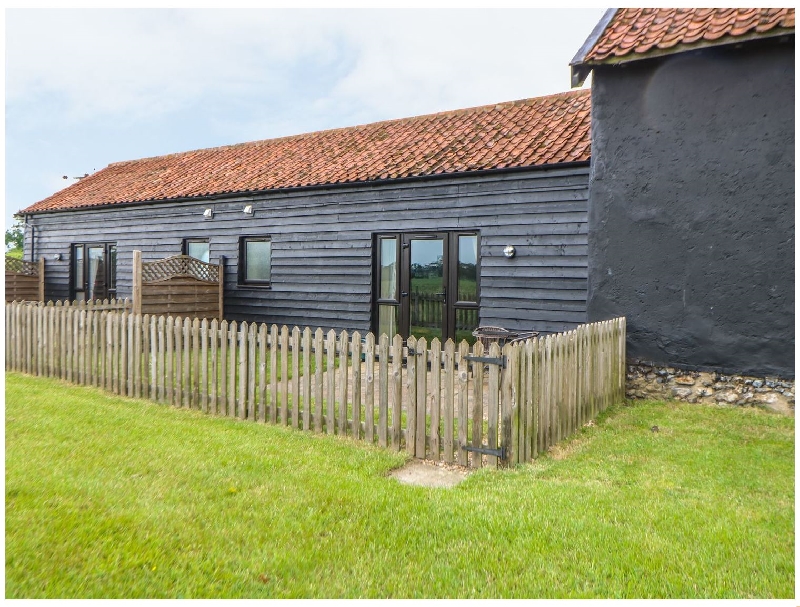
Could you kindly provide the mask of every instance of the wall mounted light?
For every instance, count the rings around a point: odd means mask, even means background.
[[[211,219],[213,216],[213,210],[210,208],[206,208],[203,213],[203,217],[206,219]]]
[[[249,204],[244,207],[243,212],[244,214],[249,215],[253,215],[254,212],[252,204]]]
[[[503,249],[503,253],[506,258],[510,259],[516,256],[516,248],[512,245],[508,245]]]
[[[52,259],[55,261],[59,261],[62,259],[62,255],[59,253],[57,253],[53,255]]]

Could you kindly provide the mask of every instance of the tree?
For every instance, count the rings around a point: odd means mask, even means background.
[[[5,231],[5,241],[7,253],[17,252],[21,253],[23,249],[24,239],[24,234],[23,225],[20,220],[16,220],[14,225]]]

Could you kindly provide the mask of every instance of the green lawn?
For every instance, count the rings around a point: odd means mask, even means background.
[[[794,420],[754,409],[716,408],[675,403],[643,403],[611,409],[592,427],[535,464],[504,471],[481,470],[452,490],[404,486],[384,475],[405,457],[343,440],[109,396],[99,390],[10,373],[6,377],[6,597],[72,597],[792,597],[794,593]]]

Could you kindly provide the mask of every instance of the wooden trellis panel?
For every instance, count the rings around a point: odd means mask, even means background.
[[[5,301],[44,301],[44,257],[40,258],[39,262],[32,262],[21,259],[5,256]]]
[[[224,285],[224,258],[221,257],[218,264],[210,264],[186,255],[178,255],[151,262],[141,262],[141,251],[134,251],[133,304],[134,313],[168,315],[195,318],[222,319],[224,307],[223,301]]]

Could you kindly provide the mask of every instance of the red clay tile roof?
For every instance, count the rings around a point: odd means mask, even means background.
[[[583,57],[581,63],[604,63],[687,50],[703,46],[725,44],[739,40],[764,37],[795,32],[795,10],[791,8],[721,8],[699,9],[685,8],[671,9],[649,8],[625,8],[618,9],[597,40]]]
[[[580,90],[559,94],[461,110],[216,148],[206,149],[112,164],[22,211],[26,213],[88,207],[127,202],[139,202],[330,184],[354,183],[419,176],[586,161],[590,159],[590,91]]]

